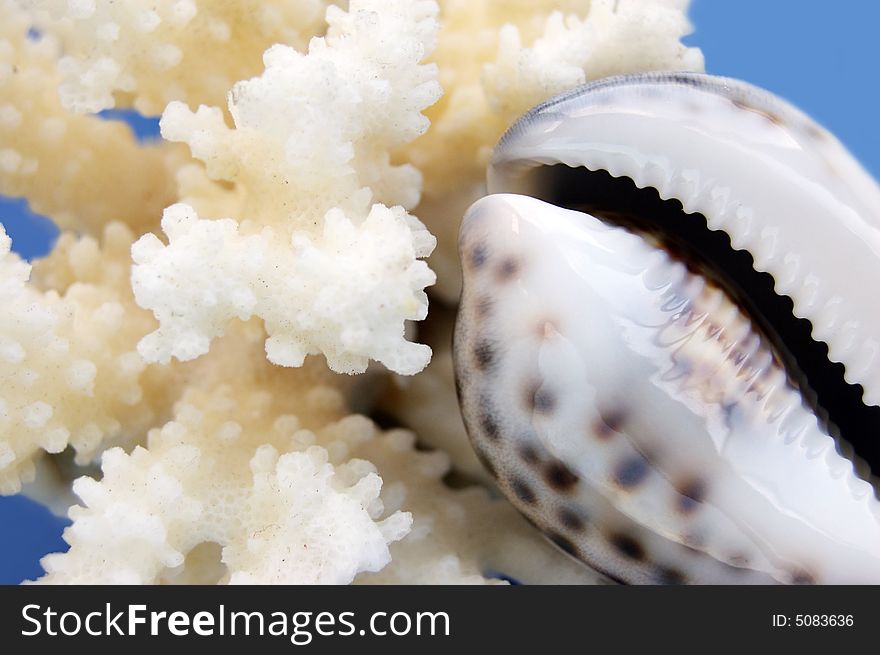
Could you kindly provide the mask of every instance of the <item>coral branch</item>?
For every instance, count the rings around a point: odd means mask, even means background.
[[[348,373],[363,372],[372,357],[398,373],[414,374],[428,364],[430,348],[405,341],[403,319],[422,320],[427,312],[427,299],[421,288],[434,282],[434,275],[420,258],[429,255],[435,240],[404,209],[375,205],[359,226],[336,208],[325,216],[323,234],[313,237],[297,231],[288,240],[270,227],[250,236],[242,235],[235,220],[202,220],[185,204],[168,208],[161,225],[171,241],[166,247],[153,235],[145,236],[134,245],[132,282],[138,304],[152,309],[162,326],[140,342],[139,350],[147,361],[167,362],[171,356],[187,361],[207,352],[211,339],[222,334],[230,318],[246,320],[255,315],[264,319],[269,336],[265,346],[269,360],[283,366],[301,366],[306,355],[324,353],[331,370]]]
[[[262,317],[269,335],[265,348],[272,363],[299,367],[307,354],[323,353],[334,372],[362,373],[372,358],[398,372],[412,375],[428,364],[430,349],[404,340],[404,321],[424,319],[428,306],[423,288],[436,280],[422,259],[430,254],[436,241],[404,208],[418,202],[421,177],[411,165],[391,165],[387,151],[422,134],[429,124],[421,112],[440,96],[435,67],[420,64],[436,38],[435,2],[353,0],[347,13],[334,6],[327,11],[328,36],[313,40],[305,56],[286,46],[273,46],[264,55],[266,70],[260,77],[239,83],[230,92],[229,109],[236,126],[228,127],[220,110],[203,106],[193,112],[178,102],[170,104],[161,120],[164,137],[186,142],[212,178],[233,182],[243,190],[241,219],[205,220],[184,204],[168,208],[162,225],[170,241],[166,247],[153,235],[144,236],[133,248],[135,263],[132,281],[138,304],[153,311],[162,326],[139,345],[146,360],[190,359],[203,354],[232,318]]]

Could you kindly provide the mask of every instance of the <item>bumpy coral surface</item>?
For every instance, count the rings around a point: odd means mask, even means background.
[[[60,453],[70,444],[80,465],[89,463],[104,441],[147,430],[166,411],[176,378],[176,368],[150,366],[135,352],[138,339],[154,325],[151,315],[135,306],[128,281],[129,249],[134,235],[119,222],[106,227],[100,247],[94,238],[64,235],[50,258],[39,265],[39,272],[55,288],[43,291],[28,282],[30,267],[10,251],[10,240],[0,228],[0,304],[4,312],[0,330],[0,493],[19,492],[21,483],[34,481],[34,459],[42,453]]]
[[[51,256],[32,265],[19,259],[0,230],[0,494],[25,492],[66,510],[74,491],[68,551],[45,557],[46,583],[383,583],[602,582],[600,578],[551,546],[493,489],[466,441],[457,411],[448,342],[458,283],[455,237],[462,210],[483,191],[483,169],[494,141],[521,111],[555,93],[602,75],[652,69],[701,69],[701,55],[679,41],[688,30],[685,0],[405,0],[244,0],[133,0],[0,0],[0,194],[24,197],[64,230]],[[162,141],[139,144],[126,125],[94,115],[108,107],[131,107],[161,117]],[[419,335],[414,326],[428,314],[426,288],[434,284],[434,233],[437,309]],[[381,429],[380,420],[407,427]]]
[[[269,336],[266,347],[270,362],[299,367],[307,354],[324,353],[331,370],[359,374],[371,358],[402,374],[415,374],[427,364],[431,349],[404,341],[404,320],[422,320],[428,311],[424,288],[436,279],[421,259],[431,253],[435,239],[404,208],[418,201],[420,176],[412,166],[390,164],[388,150],[413,139],[428,127],[421,111],[439,97],[435,68],[420,64],[436,37],[435,6],[432,2],[384,2],[387,20],[377,21],[369,3],[353,3],[350,14],[333,7],[328,10],[328,36],[313,40],[306,56],[287,46],[275,45],[264,53],[265,72],[259,77],[237,84],[230,93],[229,110],[236,126],[229,128],[220,109],[201,106],[195,113],[179,102],[171,103],[162,116],[162,132],[166,139],[187,142],[195,157],[205,162],[209,177],[236,183],[245,192],[240,219],[204,220],[187,204],[167,208],[162,226],[170,242],[166,247],[154,236],[143,237],[132,250],[136,265],[132,281],[139,305],[153,310],[162,327],[141,343],[140,352],[149,361],[165,362],[171,355],[184,360],[203,355],[232,318],[263,317]]]
[[[94,116],[72,114],[63,108],[58,95],[59,76],[57,62],[61,49],[57,41],[49,36],[37,39],[28,37],[33,18],[20,9],[14,0],[0,0],[0,193],[9,196],[25,196],[35,211],[47,215],[63,228],[99,235],[104,224],[113,220],[124,221],[139,233],[157,225],[162,208],[173,202],[175,195],[174,165],[182,159],[179,147],[166,143],[139,147],[129,128],[121,123],[104,121]]]
[[[159,114],[171,100],[220,104],[233,82],[259,74],[262,51],[275,43],[286,43],[298,48],[324,29],[324,11],[329,3],[323,0],[177,0],[169,2],[146,0],[127,0],[123,2],[51,0],[26,0],[38,28],[58,38],[65,52],[58,65],[61,76],[59,91],[64,106],[75,112],[94,112],[130,103],[144,114]]]
[[[373,466],[364,460],[337,458],[331,463],[329,448],[338,454],[346,449],[345,439],[356,439],[358,428],[331,422],[315,432],[304,427],[308,418],[272,412],[272,394],[256,389],[245,391],[222,386],[210,392],[188,391],[177,405],[174,420],[150,433],[146,449],[137,446],[129,455],[116,448],[103,453],[103,479],[80,478],[73,486],[86,507],[70,511],[75,523],[66,536],[72,547],[66,554],[46,557],[47,582],[154,583],[186,573],[186,556],[203,544],[216,544],[222,549],[216,567],[222,581],[232,583],[348,583],[361,570],[378,570],[390,561],[388,545],[408,532],[412,515],[398,511],[379,521],[383,509],[379,494],[382,483]],[[321,414],[323,404],[341,405],[337,391],[314,388],[306,397],[302,411]]]

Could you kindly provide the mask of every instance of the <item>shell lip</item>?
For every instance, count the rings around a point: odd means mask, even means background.
[[[490,170],[508,162],[507,146],[522,133],[540,121],[550,121],[565,114],[553,111],[557,107],[579,101],[586,107],[603,91],[614,89],[628,89],[660,87],[665,90],[677,87],[684,87],[722,96],[741,106],[760,112],[777,115],[785,122],[809,126],[809,130],[820,130],[824,138],[833,139],[832,135],[815,124],[810,117],[792,105],[780,101],[763,89],[734,78],[710,75],[688,71],[664,71],[606,77],[581,85],[537,105],[523,115],[505,131],[494,148],[490,162]]]
[[[685,212],[679,200],[661,198],[657,189],[649,186],[641,188],[629,177],[615,177],[606,171],[595,171],[558,164],[538,168],[532,178],[539,191],[536,195],[546,202],[595,216],[608,224],[624,228],[663,247],[669,254],[722,288],[758,327],[774,346],[774,354],[794,387],[799,389],[806,405],[816,412],[820,421],[837,442],[839,452],[853,461],[860,477],[880,488],[874,475],[880,470],[880,441],[871,437],[880,432],[880,407],[865,404],[862,399],[862,387],[846,382],[844,366],[829,359],[827,346],[813,338],[810,321],[794,316],[791,298],[777,293],[772,275],[755,270],[750,252],[733,248],[728,235],[722,231],[709,229],[705,215]]]

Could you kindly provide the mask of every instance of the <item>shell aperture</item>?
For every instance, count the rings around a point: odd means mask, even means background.
[[[875,582],[880,580],[880,508],[870,484],[857,475],[781,364],[771,341],[725,289],[654,242],[604,220],[526,196],[497,194],[475,203],[462,224],[460,243],[465,282],[456,330],[455,361],[462,410],[474,447],[515,505],[564,549],[618,579],[629,582]],[[864,383],[866,401],[877,397],[874,366],[860,366],[866,345],[879,338],[874,305],[852,316],[845,274],[828,265],[812,265],[826,252],[821,235],[836,228],[849,245],[855,271],[879,271],[875,237],[880,218],[877,186],[832,137],[795,110],[742,83],[696,75],[649,75],[599,82],[537,108],[513,127],[497,147],[490,174],[490,192],[513,191],[542,197],[551,187],[545,175],[557,164],[607,172],[681,201],[688,213],[704,213],[710,228],[727,230],[734,247],[750,250],[757,268],[773,274],[778,292],[792,295],[795,311],[820,324],[831,355],[847,364],[847,376]],[[844,174],[843,180],[823,181],[820,172],[829,166]],[[800,215],[775,215],[792,205]],[[819,223],[817,236],[803,227]]]

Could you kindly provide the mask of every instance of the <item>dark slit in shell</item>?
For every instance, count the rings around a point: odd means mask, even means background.
[[[862,387],[845,382],[843,364],[829,361],[827,345],[811,338],[812,326],[808,320],[794,317],[792,299],[776,293],[772,275],[754,270],[752,257],[746,250],[734,250],[726,233],[709,229],[704,215],[684,213],[681,202],[675,199],[663,200],[655,188],[639,188],[629,177],[614,177],[606,171],[596,171],[559,165],[537,167],[531,173],[543,200],[558,206],[587,213],[657,241],[674,256],[687,264],[691,270],[711,278],[724,289],[758,325],[773,343],[792,382],[796,386],[838,443],[841,454],[851,459],[854,452],[857,473],[871,482],[865,463],[875,475],[880,469],[880,441],[874,437],[880,432],[880,406],[866,406],[862,400]]]

